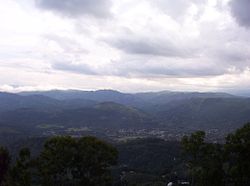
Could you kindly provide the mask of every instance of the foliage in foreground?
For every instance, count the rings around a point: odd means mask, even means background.
[[[1,185],[12,186],[18,186],[41,185],[52,186],[56,185],[65,186],[80,186],[84,185],[89,186],[101,185],[99,186],[111,185],[112,179],[109,168],[116,164],[118,154],[116,149],[110,145],[93,137],[83,137],[78,139],[66,136],[68,137],[55,137],[50,139],[46,142],[42,151],[36,159],[31,159],[29,149],[22,149],[16,162],[13,166],[5,166],[4,169],[0,169],[4,172]],[[0,153],[0,160],[7,152],[6,150]],[[2,167],[1,163],[0,167]]]
[[[83,137],[78,139],[70,137],[55,137],[48,140],[45,144],[43,149],[36,159],[32,158],[29,149],[25,148],[21,150],[17,159],[10,164],[10,156],[6,148],[0,148],[0,186],[26,186],[35,185],[44,186],[42,185],[51,186],[57,185],[64,186],[76,186],[80,185],[93,186],[99,186],[112,185],[111,167],[117,163],[118,153],[116,149],[110,145],[93,137]],[[225,144],[210,143],[206,141],[205,132],[198,131],[188,136],[183,137],[182,142],[182,148],[184,155],[184,160],[188,169],[191,186],[250,186],[250,123],[233,133],[227,136],[225,140]],[[146,147],[142,148],[145,144],[135,144],[135,148],[131,143],[123,150],[132,155],[126,155],[120,157],[125,163],[129,161],[135,168],[131,173],[131,179],[128,174],[125,180],[127,185],[139,185],[146,182],[158,185],[165,185],[164,180],[168,181],[172,181],[172,177],[156,181],[158,180],[154,177],[150,177],[151,174],[141,174],[135,170],[145,171],[145,167],[157,167],[154,163],[158,159],[162,162],[169,162],[171,158],[159,156],[154,153],[156,151],[160,153],[166,153],[158,148],[168,147],[162,146],[161,141],[149,140]],[[143,165],[136,162],[146,162],[153,161],[144,167]],[[182,165],[182,160],[173,162]],[[142,161],[145,156],[151,157]],[[156,142],[161,144],[155,148]],[[173,166],[166,169],[172,170]],[[173,156],[178,153],[173,152]],[[129,183],[132,178],[133,182]],[[133,157],[136,161],[132,161]]]
[[[229,134],[226,138],[226,143],[222,145],[211,143],[205,143],[205,134],[202,130],[194,133],[190,137],[185,136],[182,140],[182,144],[183,150],[185,154],[185,159],[189,168],[191,180],[191,185],[198,186],[222,186],[226,185],[233,186],[250,186],[250,122],[232,134]]]

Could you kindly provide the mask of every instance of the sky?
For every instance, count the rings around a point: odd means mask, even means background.
[[[0,0],[0,91],[16,92],[21,91],[58,89],[79,89],[84,90],[113,89],[125,92],[138,92],[167,90],[182,91],[217,91],[244,94],[250,92],[250,0],[123,0]]]

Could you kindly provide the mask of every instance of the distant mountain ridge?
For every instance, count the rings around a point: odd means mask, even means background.
[[[6,125],[10,126],[25,125],[29,127],[43,123],[62,125],[67,127],[74,126],[80,127],[91,126],[100,128],[119,129],[157,128],[162,127],[171,129],[176,128],[199,130],[217,129],[224,130],[232,130],[241,126],[245,122],[250,121],[250,98],[235,96],[227,93],[193,92],[173,92],[169,91],[138,93],[123,93],[112,90],[84,91],[76,90],[51,90],[53,91],[29,92],[21,92],[17,94],[7,93],[0,93],[0,127]]]
[[[164,105],[160,105],[152,110],[151,109],[151,113],[154,112],[156,117],[161,121],[165,123],[170,126],[177,126],[183,128],[188,128],[197,130],[218,129],[225,131],[231,131],[244,124],[250,121],[250,98],[240,98],[236,97],[234,98],[194,98],[183,100],[174,101]]]
[[[202,93],[200,92],[183,92],[163,91],[157,92],[135,93],[122,93],[118,91],[112,90],[102,90],[92,91],[70,90],[52,90],[50,91],[42,91],[20,92],[19,95],[29,96],[32,95],[41,95],[60,100],[79,99],[91,100],[99,102],[114,102],[126,105],[138,107],[145,106],[151,104],[155,105],[156,104],[160,104],[167,103],[174,100],[180,100],[194,98],[231,98],[238,97],[227,93],[207,92]]]
[[[96,103],[95,101],[81,99],[79,100],[73,99],[69,101],[65,100],[66,101],[61,101],[50,97],[38,94],[33,94],[25,96],[17,94],[10,93],[0,92],[0,112],[3,111],[24,108],[49,109],[48,110],[59,108],[75,108],[87,106],[92,105]]]

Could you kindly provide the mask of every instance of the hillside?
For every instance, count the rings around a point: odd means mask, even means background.
[[[137,129],[150,128],[157,127],[157,123],[153,121],[153,119],[146,114],[134,108],[127,107],[116,103],[106,102],[89,107],[85,107],[72,109],[57,108],[48,110],[32,108],[24,108],[7,111],[0,113],[0,123],[2,128],[4,127],[13,128],[20,132],[25,132],[29,131],[31,134],[35,131],[39,131],[39,129],[47,128],[46,125],[50,128],[54,126],[56,128],[77,128],[88,127],[90,128],[115,130],[124,129]]]
[[[17,133],[21,131],[38,132],[45,128],[55,131],[61,128],[65,129],[75,127],[79,128],[84,127],[106,130],[117,131],[121,129],[132,130],[152,129],[158,128],[159,130],[181,132],[197,130],[213,130],[218,131],[224,134],[242,126],[246,122],[250,121],[250,98],[239,97],[224,93],[174,92],[166,91],[131,94],[110,90],[88,91],[70,90],[66,91],[54,90],[55,91],[35,92],[23,92],[19,94],[4,93],[0,93],[0,133]]]
[[[95,104],[97,103],[94,101],[82,99],[61,100],[54,99],[50,97],[38,94],[23,96],[16,94],[10,93],[0,92],[0,112],[18,109],[25,108],[29,108],[43,110],[49,110],[65,108],[76,108],[88,106]]]
[[[172,126],[184,128],[190,128],[196,130],[221,129],[219,130],[229,131],[233,130],[237,128],[245,123],[250,121],[250,98],[193,98],[189,99],[180,101],[173,101],[167,104],[162,105],[158,106],[157,110],[151,111],[155,113],[156,117],[162,122],[168,126]]]

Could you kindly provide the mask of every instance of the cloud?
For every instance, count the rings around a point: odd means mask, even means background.
[[[242,43],[234,43],[230,45],[232,46],[225,46],[224,48],[220,47],[221,48],[216,48],[212,51],[210,51],[211,53],[210,55],[214,57],[215,59],[219,60],[221,64],[234,66],[236,68],[241,69],[241,70],[246,68],[249,67],[250,55],[249,56],[250,48],[250,47],[246,46]]]
[[[52,69],[58,70],[71,72],[80,74],[89,75],[97,75],[96,73],[89,65],[85,64],[76,64],[68,61],[65,61],[61,62],[57,62],[52,64]]]
[[[202,5],[205,5],[207,2],[207,0],[167,0],[156,0],[152,1],[149,1],[152,5],[160,10],[172,18],[172,19],[180,21],[182,20],[186,17],[190,7],[193,5],[194,5],[197,7],[199,7],[197,13],[196,11],[196,16],[202,14],[200,13],[204,10],[203,9]]]
[[[43,9],[50,10],[65,16],[74,17],[79,17],[85,15],[90,15],[99,18],[105,18],[110,16],[111,14],[110,10],[111,6],[112,5],[110,0],[36,0],[36,5],[41,8]]]
[[[48,42],[53,42],[57,45],[62,49],[64,53],[84,54],[86,54],[90,52],[82,46],[79,42],[70,37],[63,37],[59,35],[53,34],[46,34],[42,37]]]
[[[165,38],[160,39],[154,38],[153,39],[136,37],[132,38],[126,37],[128,38],[118,38],[104,41],[111,45],[111,46],[123,51],[128,54],[147,55],[157,56],[174,57],[180,57],[184,58],[187,57],[191,57],[192,55],[191,51],[189,49],[179,46],[178,46],[173,42],[172,41]]]
[[[134,77],[143,79],[144,78],[176,78],[199,77],[208,77],[219,76],[224,74],[231,73],[229,66],[219,65],[215,63],[212,63],[208,60],[202,59],[196,58],[198,59],[187,59],[184,61],[179,58],[165,58],[167,57],[148,58],[145,56],[141,56],[135,57],[131,56],[118,61],[114,61],[109,65],[116,68],[109,72],[111,75],[116,76],[133,78]]]
[[[209,87],[214,88],[224,87],[225,83],[229,87],[249,87],[250,71],[250,49],[249,45],[250,39],[250,31],[240,26],[249,27],[249,12],[244,9],[250,6],[247,0],[141,0],[137,1],[131,0],[35,0],[29,1],[7,0],[0,8],[0,38],[0,84],[24,86],[58,87],[91,89],[104,88],[122,89],[127,91],[156,90],[186,88],[190,90],[194,88],[201,89]],[[4,89],[12,89],[9,87],[4,85]],[[54,13],[45,13],[41,11],[49,11]],[[239,24],[235,24],[235,18]],[[32,1],[36,2],[34,7]]]
[[[235,18],[239,25],[246,27],[250,27],[250,10],[249,12],[250,5],[250,1],[248,0],[233,0],[230,2],[231,12],[233,17]]]
[[[187,10],[190,5],[190,1],[184,0],[174,0],[176,1],[168,0],[157,0],[150,2],[157,7],[165,13],[175,19],[180,17],[184,16]]]

